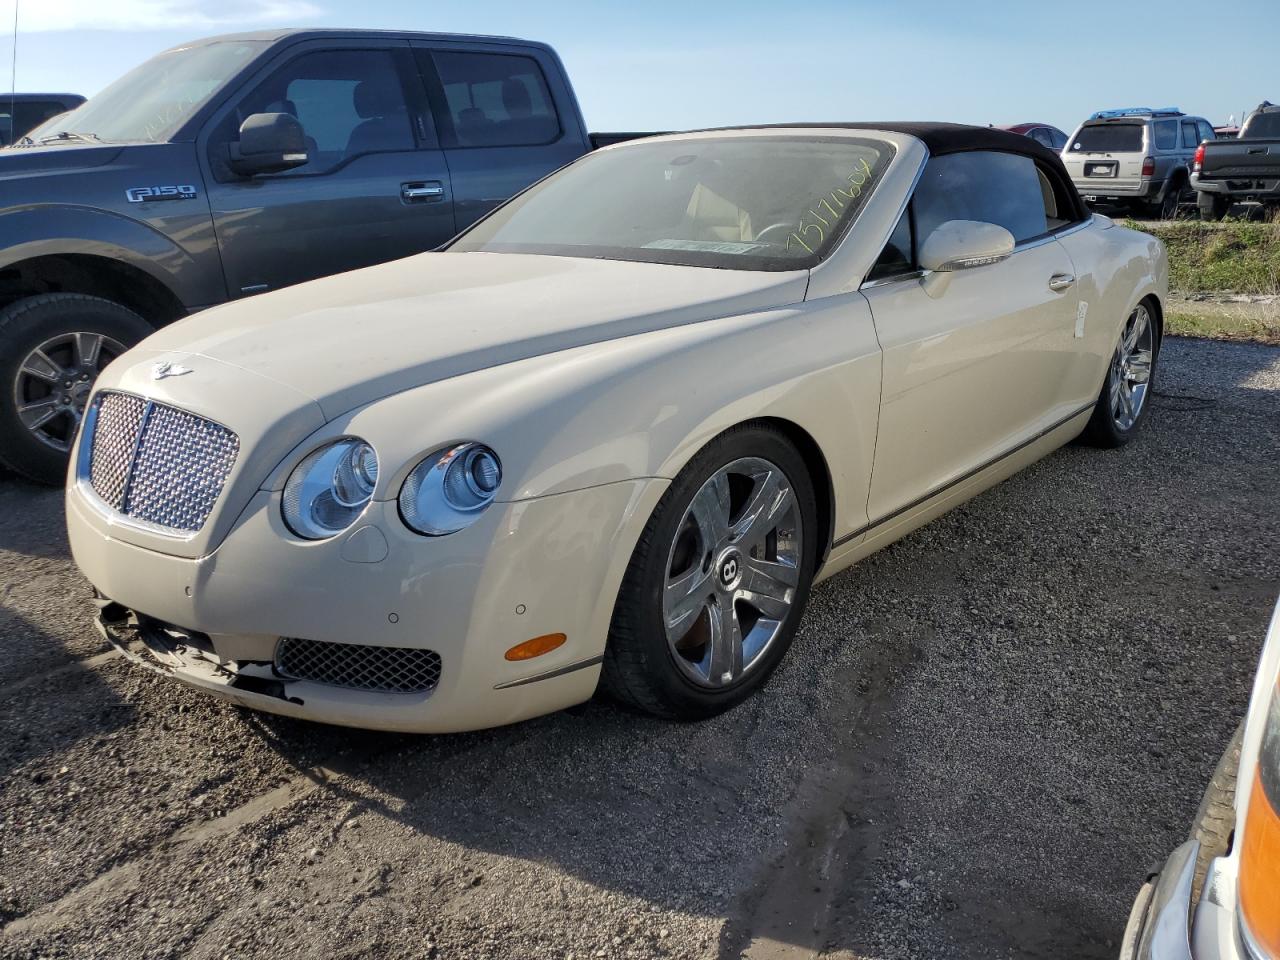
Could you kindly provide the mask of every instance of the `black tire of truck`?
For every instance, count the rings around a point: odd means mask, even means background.
[[[1193,878],[1192,903],[1197,903],[1212,859],[1229,853],[1235,822],[1235,796],[1243,733],[1243,723],[1238,728],[1216,767],[1203,797],[1191,837],[1199,841],[1200,845]]]
[[[1205,220],[1220,221],[1225,217],[1231,206],[1229,198],[1216,194],[1204,192],[1197,192],[1197,202],[1201,219]]]
[[[62,485],[80,411],[98,373],[114,358],[155,330],[140,315],[113,301],[81,294],[49,293],[17,300],[0,310],[0,464],[37,483]]]

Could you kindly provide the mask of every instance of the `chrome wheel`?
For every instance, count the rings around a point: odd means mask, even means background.
[[[781,468],[765,459],[741,458],[719,469],[696,493],[679,524],[668,556],[663,597],[663,615],[668,647],[684,676],[700,687],[720,688],[733,684],[757,664],[779,635],[796,598],[803,553],[801,515],[794,492]]]
[[[50,338],[31,351],[22,362],[14,382],[15,407],[19,420],[32,436],[46,446],[61,452],[69,451],[94,381],[103,368],[127,349],[119,341],[103,335],[89,332],[71,332]]]
[[[1134,426],[1142,410],[1149,388],[1153,364],[1154,333],[1148,308],[1140,304],[1129,317],[1112,362],[1110,381],[1110,408],[1115,427],[1126,432]]]

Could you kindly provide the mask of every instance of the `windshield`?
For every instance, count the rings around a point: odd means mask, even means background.
[[[1280,112],[1259,113],[1250,118],[1241,132],[1241,138],[1280,138]]]
[[[1071,151],[1092,152],[1141,152],[1143,148],[1143,123],[1113,123],[1109,122],[1095,125],[1086,125],[1079,130],[1070,147]]]
[[[109,142],[164,142],[221,87],[266,46],[260,42],[235,41],[212,43],[171,51],[155,57],[119,79],[75,110],[54,118],[28,135],[36,143],[50,138],[99,140]]]
[[[893,149],[886,143],[863,139],[770,136],[640,142],[591,154],[529,189],[454,241],[448,249],[467,252],[528,253],[753,270],[807,269],[822,259],[844,232],[879,181]]]

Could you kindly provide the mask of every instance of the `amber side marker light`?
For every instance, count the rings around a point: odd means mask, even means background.
[[[1241,915],[1244,925],[1264,956],[1280,957],[1280,687],[1272,694],[1258,767],[1253,780],[1244,829],[1239,878],[1239,896]]]
[[[509,661],[522,661],[532,659],[555,650],[566,642],[566,635],[562,633],[554,633],[530,639],[510,648],[505,654],[505,659]]]

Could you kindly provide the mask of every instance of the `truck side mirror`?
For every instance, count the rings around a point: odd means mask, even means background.
[[[247,117],[240,128],[239,140],[228,145],[230,168],[239,175],[251,177],[269,173],[278,173],[308,163],[307,142],[302,126],[296,117],[286,113],[259,113]]]

